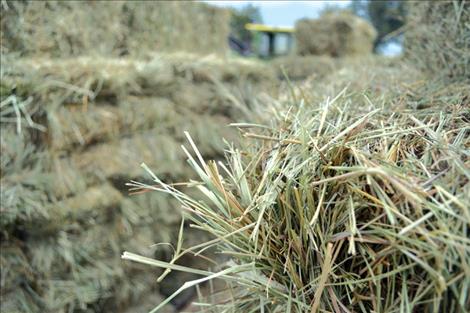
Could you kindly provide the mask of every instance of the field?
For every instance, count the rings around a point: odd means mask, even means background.
[[[404,56],[392,58],[370,54],[375,33],[367,23],[343,14],[325,16],[325,22],[302,22],[297,25],[299,49],[289,56],[266,61],[228,53],[229,11],[197,2],[164,2],[149,6],[144,2],[46,2],[2,2],[0,111],[1,123],[0,295],[2,312],[126,312],[257,312],[468,312],[470,308],[470,240],[470,79],[469,2],[459,1],[438,4],[410,3]],[[339,32],[328,42],[314,29],[328,27]]]

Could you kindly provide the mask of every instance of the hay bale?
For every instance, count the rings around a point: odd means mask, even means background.
[[[407,16],[407,29],[405,33],[405,41],[404,45],[405,55],[409,62],[430,75],[434,78],[444,78],[453,80],[470,81],[470,1],[444,1],[436,3],[424,1],[420,2],[412,2],[408,3],[409,12]]]
[[[176,114],[173,103],[167,99],[163,98],[140,98],[129,96],[121,101],[118,106],[106,104],[93,104],[86,108],[70,106],[58,108],[58,110],[50,112],[49,117],[48,140],[52,150],[70,150],[75,149],[80,146],[84,146],[110,140],[117,137],[130,135],[139,131],[143,131],[154,128],[158,126],[162,129],[169,128],[172,123],[175,119]]]
[[[214,83],[214,81],[218,81],[226,83],[230,83],[247,80],[252,83],[260,83],[264,81],[275,81],[275,75],[271,67],[257,60],[237,58],[229,59],[222,58],[212,55],[201,58],[197,58],[193,55],[184,54],[180,54],[173,58],[175,65],[175,74],[191,81],[197,84],[202,83]]]
[[[157,2],[150,4],[144,1],[122,1],[111,4],[105,1],[72,2],[54,1],[26,1],[22,2],[4,1],[2,5],[1,35],[2,41],[2,54],[10,53],[23,56],[28,55],[41,55],[53,57],[60,57],[84,55],[106,55],[110,56],[135,55],[143,55],[156,51],[178,51],[182,50],[205,54],[212,53],[225,54],[228,49],[227,41],[229,30],[229,11],[224,9],[213,7],[205,3],[195,2]],[[200,40],[202,35],[205,40]]]
[[[366,21],[350,13],[340,12],[342,13],[331,13],[325,14],[317,19],[302,19],[295,23],[295,33],[297,54],[302,55],[326,55],[334,57],[354,56],[366,55],[371,53],[373,49],[373,44],[377,34],[374,28]]]
[[[149,291],[149,286],[153,281],[153,277],[143,273],[141,267],[120,263],[119,258],[122,247],[138,246],[139,253],[148,254],[144,249],[155,251],[149,246],[154,243],[150,238],[155,235],[155,229],[144,226],[133,234],[124,235],[121,231],[121,222],[117,220],[107,224],[98,223],[93,227],[87,229],[81,233],[70,229],[49,237],[37,237],[28,241],[26,246],[29,252],[29,263],[36,274],[35,280],[28,282],[28,286],[38,295],[37,299],[29,301],[48,310],[65,310],[70,307],[76,307],[82,309],[104,310],[108,309],[120,310],[133,303]],[[106,304],[100,304],[100,299],[106,298]],[[156,271],[155,276],[162,272]],[[131,279],[126,278],[132,275]]]
[[[170,260],[174,251],[168,246],[151,247],[155,242],[164,241],[177,245],[181,206],[176,200],[164,196],[147,193],[126,197],[128,180],[146,175],[139,165],[143,161],[170,180],[188,180],[192,177],[185,163],[186,157],[179,147],[184,129],[192,132],[204,155],[219,158],[223,153],[221,134],[229,140],[236,140],[235,131],[226,125],[249,112],[247,100],[255,101],[255,87],[271,83],[276,79],[267,72],[256,72],[269,67],[237,60],[227,63],[219,58],[210,57],[199,60],[197,56],[157,55],[149,59],[82,57],[57,60],[34,58],[11,61],[6,69],[1,91],[2,102],[16,92],[20,104],[31,98],[27,113],[21,117],[22,136],[18,136],[17,121],[12,101],[8,106],[2,104],[1,146],[2,150],[1,176],[2,208],[0,215],[3,236],[8,239],[15,251],[22,250],[26,256],[20,263],[8,257],[4,263],[13,270],[5,278],[14,297],[7,305],[12,311],[30,307],[32,312],[97,311],[119,311],[136,304],[152,290],[157,293],[153,277],[134,265],[121,263],[118,258],[122,250],[129,249],[150,257],[157,255]],[[27,278],[15,264],[32,269],[34,275]],[[28,116],[35,122],[41,121],[45,131],[38,135],[37,125],[28,123]],[[8,124],[3,122],[5,117],[11,120]],[[230,88],[221,83],[230,83]]]
[[[36,204],[41,207],[41,215],[37,214],[31,214],[26,216],[20,215],[10,222],[9,226],[12,224],[24,232],[29,235],[36,236],[40,235],[44,236],[53,234],[62,229],[70,228],[107,222],[111,219],[112,215],[119,209],[122,199],[122,194],[108,184],[101,184],[103,185],[94,186],[84,190],[83,194],[76,195],[59,201],[51,200]]]
[[[163,133],[158,130],[153,130],[147,131],[142,134],[136,135],[111,142],[96,145],[83,152],[72,155],[71,160],[86,177],[89,184],[102,182],[108,179],[131,179],[142,176],[143,172],[140,166],[142,162],[153,165],[159,173],[166,173],[170,177],[185,177],[187,171],[182,163],[184,157],[179,148],[179,143],[175,141],[169,133]],[[106,154],[106,158],[101,157]]]

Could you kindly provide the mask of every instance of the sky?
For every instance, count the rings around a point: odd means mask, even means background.
[[[350,3],[350,1],[327,1],[323,0],[313,1],[230,1],[206,0],[205,2],[218,6],[240,8],[248,4],[252,4],[260,8],[260,10],[264,24],[275,26],[286,26],[293,27],[296,21],[297,20],[306,17],[313,18],[318,17],[320,11],[327,6],[332,6],[347,7]]]

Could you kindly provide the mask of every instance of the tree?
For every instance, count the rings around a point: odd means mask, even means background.
[[[262,18],[258,7],[253,6],[251,3],[238,10],[236,9],[232,10],[232,15],[230,24],[231,30],[231,35],[237,39],[247,44],[251,42],[252,38],[252,33],[245,29],[245,24],[250,23],[262,23]]]

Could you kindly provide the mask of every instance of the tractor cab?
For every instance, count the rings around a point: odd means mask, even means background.
[[[252,52],[258,56],[264,58],[272,58],[278,56],[289,54],[293,47],[293,38],[294,28],[290,27],[281,27],[249,23],[245,25],[245,29],[246,29],[254,33],[252,47]]]

